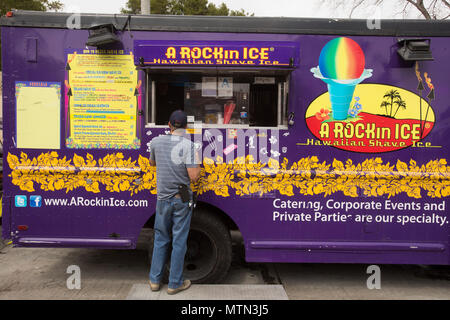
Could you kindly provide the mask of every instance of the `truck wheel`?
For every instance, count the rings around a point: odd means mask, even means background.
[[[203,209],[196,209],[192,217],[190,231],[187,243],[187,249],[184,266],[184,278],[190,280],[194,283],[220,283],[226,276],[230,267],[232,258],[232,243],[230,234],[225,224],[217,217],[213,214]],[[169,278],[170,252],[169,253],[169,260],[166,265],[163,281],[167,283]],[[149,243],[149,260],[151,261],[153,250],[153,233]]]

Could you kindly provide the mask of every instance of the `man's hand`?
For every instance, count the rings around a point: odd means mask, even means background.
[[[194,184],[199,179],[201,170],[200,166],[196,166],[198,167],[188,168],[187,167],[187,171],[190,179]]]
[[[200,157],[198,152],[195,152],[195,158],[194,160],[197,165],[196,167],[187,168],[187,171],[191,182],[196,183],[198,180],[200,176],[201,169],[199,164],[201,163],[200,161]]]

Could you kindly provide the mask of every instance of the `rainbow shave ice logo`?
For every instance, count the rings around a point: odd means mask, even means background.
[[[348,113],[356,85],[360,83],[364,80],[372,76],[372,69],[365,69],[365,57],[363,52],[359,45],[354,41],[345,37],[341,37],[330,41],[325,45],[320,54],[318,67],[311,69],[315,77],[320,79],[327,84],[332,108],[332,115],[335,120],[343,120],[347,119]]]
[[[372,83],[361,83],[371,77],[374,70],[366,68],[366,58],[362,49],[356,41],[346,37],[340,37],[331,40],[325,44],[320,53],[318,66],[311,69],[314,77],[324,82],[327,87],[327,91],[316,98],[307,108],[305,116],[307,125],[309,129],[317,139],[308,139],[298,145],[330,146],[349,151],[371,153],[377,153],[397,150],[412,146],[416,147],[426,146],[421,141],[430,133],[435,123],[435,115],[430,103],[435,97],[435,89],[427,72],[421,72],[418,62],[414,70],[412,67],[410,76],[418,81],[418,86],[409,90],[391,85]]]

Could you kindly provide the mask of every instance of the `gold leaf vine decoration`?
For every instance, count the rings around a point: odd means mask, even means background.
[[[30,159],[26,154],[22,152],[19,157],[8,153],[7,160],[12,172],[9,176],[12,178],[12,183],[17,186],[22,190],[30,192],[35,192],[35,183],[40,186],[41,190],[48,191],[65,190],[67,193],[79,188],[84,188],[87,192],[99,193],[102,185],[107,191],[114,192],[121,192],[128,191],[132,196],[143,190],[149,190],[152,194],[156,194],[156,172],[155,167],[150,166],[149,159],[139,156],[137,163],[130,158],[124,159],[123,153],[109,154],[101,159],[95,160],[92,155],[88,153],[85,158],[74,153],[73,159],[59,158],[57,152],[51,152],[43,153],[36,158]]]
[[[321,195],[325,197],[338,193],[351,197],[392,197],[402,193],[412,198],[422,198],[424,191],[431,198],[442,198],[450,195],[450,169],[445,159],[432,160],[425,164],[419,165],[412,159],[407,163],[399,160],[395,163],[384,163],[381,158],[371,158],[356,164],[350,159],[345,162],[334,159],[332,163],[322,162],[315,156],[303,158],[290,164],[287,158],[280,162],[272,158],[266,163],[256,162],[249,156],[236,158],[233,162],[225,163],[219,156],[215,161],[205,157],[199,181],[191,187],[199,194],[214,192],[217,196],[229,197],[232,189],[237,196],[257,195],[262,196],[268,193],[278,192],[282,195],[293,196],[297,193],[301,195]],[[7,161],[11,171],[12,183],[24,191],[35,192],[36,184],[44,191],[66,190],[66,193],[82,187],[86,192],[99,193],[101,187],[110,192],[129,192],[131,196],[145,190],[156,195],[156,168],[149,165],[149,159],[140,155],[137,161],[130,158],[126,159],[122,153],[109,154],[97,160],[88,152],[85,157],[75,154],[72,159],[59,158],[58,153],[54,151],[45,153],[31,159],[23,152],[18,156],[8,153]]]

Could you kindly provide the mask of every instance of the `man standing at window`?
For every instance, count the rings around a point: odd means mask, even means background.
[[[169,121],[170,135],[162,135],[153,139],[150,146],[150,165],[156,166],[157,184],[157,198],[154,234],[154,244],[150,274],[150,285],[152,291],[158,291],[169,249],[171,241],[172,243],[169,282],[167,293],[174,294],[189,288],[191,284],[190,280],[183,280],[184,259],[187,248],[187,241],[193,208],[192,193],[189,183],[198,181],[200,173],[200,168],[198,164],[198,158],[195,153],[194,144],[183,136],[186,132],[187,122],[187,115],[179,109],[171,114]]]

